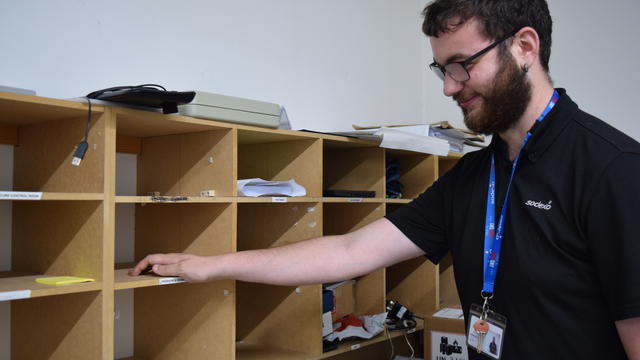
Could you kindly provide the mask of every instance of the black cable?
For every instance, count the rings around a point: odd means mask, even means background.
[[[146,87],[156,87],[162,89],[164,91],[168,91],[163,86],[156,84],[144,84],[136,86],[133,88]]]
[[[101,95],[107,92],[126,90],[128,90],[147,87],[153,87],[158,88],[164,91],[167,91],[166,88],[160,85],[156,84],[140,84],[142,85],[128,86],[120,86],[107,88],[99,90],[90,93],[85,97],[90,98],[96,98]]]
[[[87,97],[88,107],[88,113],[86,126],[85,130],[84,141],[87,141],[88,139],[88,135],[90,126],[90,122],[92,117],[92,113],[91,102],[90,98]]]
[[[73,166],[79,166],[85,155],[88,148],[88,137],[90,125],[92,114],[91,101],[89,97],[86,97],[88,104],[88,111],[87,120],[85,128],[84,137],[83,139],[76,147],[73,158],[71,162]]]

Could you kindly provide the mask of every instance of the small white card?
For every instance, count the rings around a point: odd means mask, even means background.
[[[42,192],[30,192],[10,191],[0,191],[0,200],[41,200],[42,196]]]
[[[179,277],[164,277],[159,280],[159,284],[162,285],[166,285],[185,282],[185,280],[183,278]]]
[[[6,301],[22,299],[30,298],[31,296],[31,290],[19,290],[17,291],[12,291],[0,292],[0,301]]]

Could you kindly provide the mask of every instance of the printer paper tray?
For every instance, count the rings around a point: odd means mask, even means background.
[[[277,128],[279,124],[279,117],[277,116],[252,112],[195,104],[178,105],[178,112],[182,115],[211,120],[223,121],[258,126],[264,127]]]

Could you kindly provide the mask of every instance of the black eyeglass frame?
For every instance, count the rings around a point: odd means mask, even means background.
[[[438,64],[435,60],[428,66],[443,82],[446,76],[447,72],[446,68],[451,65],[457,64],[461,66],[464,70],[466,75],[466,79],[456,79],[450,75],[453,80],[461,82],[467,81],[471,78],[469,72],[466,67],[474,60],[491,50],[503,42],[515,35],[519,30],[497,40],[488,46],[474,54],[465,59],[466,60],[450,62],[444,65]]]

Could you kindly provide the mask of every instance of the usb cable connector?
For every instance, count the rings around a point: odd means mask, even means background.
[[[82,141],[77,145],[72,161],[72,165],[75,166],[79,166],[84,157],[86,152],[88,148],[88,144],[86,141]]]

